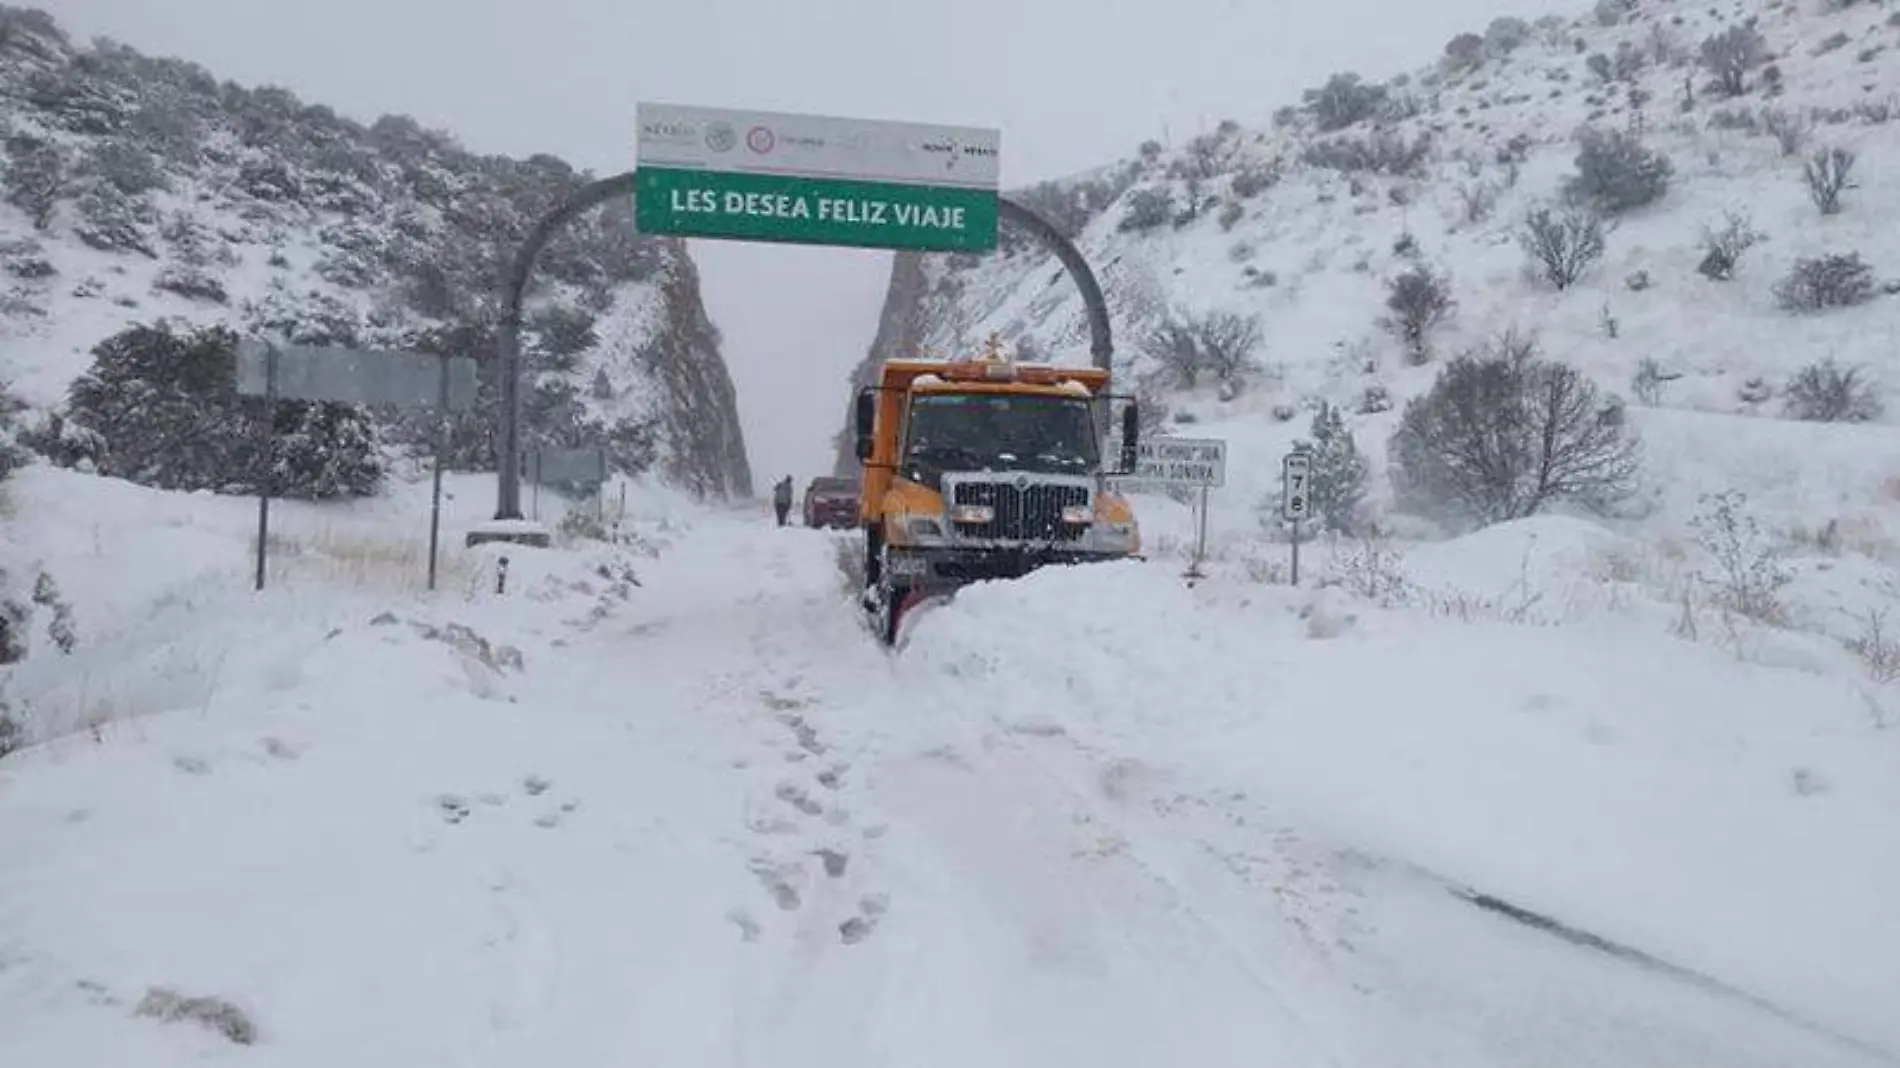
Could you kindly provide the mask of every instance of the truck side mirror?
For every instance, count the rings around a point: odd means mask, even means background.
[[[1133,473],[1137,467],[1139,451],[1139,410],[1137,402],[1131,400],[1123,411],[1121,445],[1121,467],[1124,472]]]
[[[862,462],[870,459],[873,451],[877,395],[874,389],[867,388],[860,391],[856,398],[855,415],[855,450],[857,459]]]

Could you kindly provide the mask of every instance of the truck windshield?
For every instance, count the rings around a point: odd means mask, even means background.
[[[947,472],[1004,470],[1052,474],[1086,474],[1096,469],[1097,447],[1089,402],[1082,398],[1012,394],[929,394],[911,398],[904,466],[926,476]]]

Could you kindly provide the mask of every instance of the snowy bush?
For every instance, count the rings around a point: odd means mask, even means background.
[[[1587,202],[1610,214],[1617,214],[1650,204],[1662,197],[1667,190],[1674,168],[1667,158],[1643,145],[1636,135],[1619,129],[1605,132],[1586,126],[1578,135],[1579,151],[1576,159],[1577,173],[1565,183],[1565,193],[1574,202]]]
[[[1433,143],[1428,132],[1420,132],[1410,143],[1398,132],[1380,129],[1367,138],[1343,137],[1313,141],[1302,151],[1301,161],[1311,166],[1351,173],[1372,173],[1400,176],[1414,173],[1429,160]]]
[[[1150,186],[1134,190],[1128,197],[1127,208],[1117,228],[1124,232],[1144,232],[1170,223],[1174,216],[1174,205],[1172,193],[1165,186]]]
[[[1234,196],[1243,199],[1248,199],[1258,195],[1278,183],[1282,176],[1277,162],[1273,164],[1252,164],[1244,166],[1233,175],[1230,182],[1230,188]]]
[[[1714,78],[1719,91],[1731,98],[1747,92],[1746,73],[1766,60],[1767,52],[1766,43],[1759,31],[1748,25],[1734,25],[1724,31],[1703,40],[1699,49],[1699,62]]]
[[[1319,129],[1324,132],[1336,131],[1373,116],[1385,99],[1387,91],[1383,86],[1366,85],[1358,74],[1349,72],[1335,73],[1321,88],[1306,90],[1303,96],[1307,110],[1312,114]]]
[[[1863,262],[1857,252],[1849,254],[1833,254],[1798,261],[1787,276],[1776,285],[1775,294],[1781,309],[1796,312],[1811,312],[1830,308],[1854,306],[1863,303],[1872,297],[1874,289],[1871,267]]]
[[[63,151],[55,143],[25,135],[13,135],[4,142],[5,164],[5,201],[25,213],[35,228],[42,231],[48,228],[68,182],[68,165]]]
[[[1802,368],[1790,381],[1785,390],[1784,403],[1788,415],[1798,420],[1826,422],[1867,422],[1878,418],[1884,409],[1876,386],[1864,376],[1864,368],[1838,365],[1831,357]]]
[[[1529,40],[1531,33],[1531,26],[1520,18],[1506,16],[1494,19],[1488,26],[1484,35],[1485,46],[1494,54],[1503,55],[1516,50]]]
[[[1841,209],[1840,198],[1842,191],[1852,187],[1848,178],[1857,157],[1850,151],[1836,147],[1817,150],[1804,166],[1804,177],[1811,198],[1823,216],[1838,214]]]
[[[87,457],[101,474],[167,490],[209,490],[225,493],[255,493],[264,481],[262,420],[270,414],[276,460],[271,470],[273,492],[280,496],[321,499],[376,493],[384,476],[373,426],[365,413],[353,406],[282,401],[268,414],[261,399],[239,397],[234,390],[236,335],[225,326],[178,330],[162,324],[132,326],[95,346],[93,366],[71,386],[66,418],[95,451]]]
[[[1539,276],[1559,290],[1566,289],[1577,282],[1588,268],[1601,258],[1605,250],[1605,228],[1603,218],[1593,211],[1572,209],[1558,216],[1546,207],[1531,212],[1518,237]]]
[[[1738,491],[1729,491],[1700,497],[1705,510],[1691,521],[1698,545],[1706,552],[1713,567],[1698,572],[1697,578],[1712,590],[1716,601],[1724,609],[1753,620],[1773,624],[1785,622],[1786,610],[1779,594],[1793,580],[1778,547],[1761,530],[1755,518],[1745,511],[1746,496]]]
[[[1419,265],[1389,281],[1386,306],[1390,314],[1381,321],[1403,344],[1413,364],[1425,363],[1430,356],[1429,331],[1450,315],[1455,306],[1448,279],[1437,274],[1429,266]]]
[[[149,202],[140,197],[129,197],[109,185],[95,184],[79,196],[76,204],[80,218],[74,233],[84,243],[99,250],[113,252],[136,252],[156,260],[159,256],[149,230],[157,221],[158,215]]]
[[[121,138],[110,138],[96,142],[81,156],[78,171],[80,175],[103,182],[126,196],[138,196],[168,188],[169,183],[153,155],[142,147]]]
[[[1495,183],[1482,180],[1459,185],[1455,188],[1462,205],[1462,213],[1466,222],[1475,224],[1484,222],[1492,215],[1501,192]]]
[[[1245,207],[1237,201],[1226,201],[1217,216],[1217,221],[1223,232],[1231,231],[1245,215]]]
[[[1762,239],[1762,235],[1755,231],[1745,215],[1731,212],[1726,215],[1724,224],[1720,230],[1704,227],[1702,243],[1705,253],[1697,268],[1699,273],[1712,280],[1731,280],[1742,255]]]
[[[1480,35],[1468,32],[1459,34],[1451,39],[1445,46],[1444,51],[1445,56],[1453,68],[1475,67],[1481,63],[1485,54],[1485,40]]]
[[[153,289],[174,293],[192,300],[224,305],[228,299],[228,294],[222,282],[199,268],[179,265],[170,265],[160,270],[152,284]]]
[[[1600,512],[1630,494],[1638,471],[1638,448],[1614,399],[1602,396],[1595,385],[1573,366],[1539,357],[1533,342],[1507,332],[1484,350],[1460,356],[1446,366],[1429,392],[1408,402],[1388,447],[1393,483],[1400,505],[1430,518],[1483,525],[1529,516],[1561,500]]]

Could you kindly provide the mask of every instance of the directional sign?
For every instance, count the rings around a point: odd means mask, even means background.
[[[1190,487],[1219,487],[1224,485],[1225,463],[1225,440],[1215,439],[1154,438],[1140,441],[1138,445],[1137,464],[1133,479],[1140,482]]]
[[[547,485],[568,482],[597,485],[605,482],[607,477],[607,461],[605,451],[599,448],[580,449],[537,449],[525,457],[526,473],[536,484]]]
[[[269,363],[270,344],[248,337],[240,342],[237,353],[236,384],[238,393],[260,397],[272,392],[281,399],[374,405],[381,404],[426,407],[437,405],[441,397],[445,357],[411,352],[277,345],[274,384]],[[459,410],[471,406],[475,398],[477,382],[475,362],[467,357],[447,358],[448,409]]]
[[[1286,520],[1296,522],[1309,518],[1311,510],[1311,456],[1304,452],[1292,452],[1283,459],[1283,489],[1282,512]]]
[[[986,251],[996,246],[1000,131],[989,129],[901,123],[770,112],[742,111],[642,103],[638,108],[636,219],[639,229],[646,234],[929,251]]]

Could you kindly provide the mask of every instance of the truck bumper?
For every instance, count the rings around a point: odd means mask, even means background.
[[[1012,548],[981,549],[928,548],[890,546],[887,557],[891,580],[917,589],[932,590],[949,589],[979,581],[1018,578],[1042,567],[1130,559],[1128,554],[1092,552],[1053,548],[1016,549]]]

